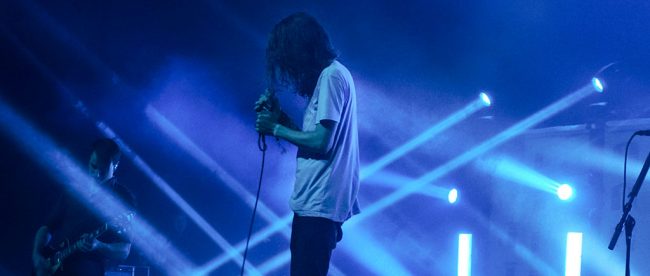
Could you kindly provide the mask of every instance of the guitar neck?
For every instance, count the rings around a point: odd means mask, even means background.
[[[55,255],[59,262],[61,262],[68,257],[74,253],[78,250],[79,250],[79,245],[78,241],[82,240],[80,239],[79,238],[76,242],[57,252]],[[108,226],[109,225],[105,224],[90,234],[89,239],[94,239],[98,237],[108,230]]]

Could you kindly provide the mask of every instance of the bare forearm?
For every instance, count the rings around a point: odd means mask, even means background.
[[[311,152],[323,154],[327,152],[328,148],[329,141],[325,139],[315,131],[307,132],[302,131],[293,129],[282,125],[280,125],[275,133],[276,137],[286,140],[300,148]]]
[[[40,255],[40,252],[43,247],[48,243],[50,237],[49,230],[47,226],[41,226],[37,231],[37,232],[34,239],[33,254],[36,255],[36,254]]]
[[[294,123],[291,119],[285,112],[281,111],[281,114],[279,119],[279,123],[288,128],[294,130],[300,130],[300,127]]]

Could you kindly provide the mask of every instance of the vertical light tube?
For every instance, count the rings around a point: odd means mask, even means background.
[[[579,276],[581,273],[582,242],[582,232],[570,232],[567,234],[566,257],[565,272],[565,276]]]
[[[458,276],[471,276],[471,265],[472,243],[472,234],[459,234],[458,245]]]

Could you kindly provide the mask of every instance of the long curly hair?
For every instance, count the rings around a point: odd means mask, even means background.
[[[267,77],[272,86],[277,82],[286,85],[290,84],[294,86],[297,94],[306,97],[312,97],[319,75],[324,68],[330,65],[337,56],[323,27],[318,23],[314,17],[303,12],[299,12],[285,18],[275,25],[269,37],[266,53]]]

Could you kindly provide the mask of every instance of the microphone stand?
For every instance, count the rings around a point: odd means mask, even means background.
[[[613,250],[622,231],[623,226],[625,226],[626,238],[626,276],[630,276],[630,255],[632,232],[636,222],[633,217],[629,214],[632,208],[632,204],[636,198],[641,187],[641,186],[645,179],[647,174],[650,167],[650,152],[646,159],[639,175],[632,190],[628,196],[629,198],[623,209],[623,213],[619,222],[616,226],[614,233],[608,247],[611,250]]]

